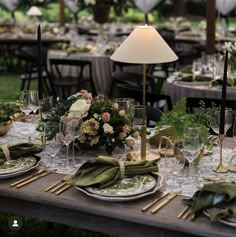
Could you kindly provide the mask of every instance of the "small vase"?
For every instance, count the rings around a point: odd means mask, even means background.
[[[0,122],[0,136],[4,136],[6,134],[8,134],[6,133],[10,130],[12,123],[12,121],[10,120],[8,121]]]
[[[94,21],[100,24],[104,24],[102,23],[108,22],[109,18],[110,8],[110,6],[104,5],[95,5],[93,9],[93,15]]]

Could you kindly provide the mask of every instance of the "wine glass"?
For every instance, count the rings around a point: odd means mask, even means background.
[[[73,132],[73,127],[71,127],[71,123],[66,119],[63,119],[65,120],[60,121],[59,130],[59,137],[58,135],[59,140],[63,142],[64,145],[66,145],[67,151],[66,155],[65,168],[69,170],[70,170],[69,150],[69,146],[73,140],[74,139]]]
[[[60,124],[56,122],[54,122],[48,121],[44,126],[44,141],[48,141],[47,149],[48,148],[50,152],[50,166],[54,167],[55,165],[55,158],[61,149],[62,147],[62,143],[57,139],[57,135],[59,132],[59,128]]]
[[[30,92],[29,90],[30,102],[31,103],[30,106],[34,114],[34,118],[37,111],[39,108],[38,92],[39,91],[33,90],[31,90]]]
[[[218,136],[219,134],[220,117],[220,109],[218,108],[213,110],[213,116],[211,122],[211,127],[214,133],[215,132]],[[225,121],[224,130],[224,134],[226,134],[228,130],[232,125],[233,120],[232,113],[232,109],[230,108],[225,108]]]

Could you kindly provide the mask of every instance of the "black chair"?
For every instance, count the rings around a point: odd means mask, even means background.
[[[158,102],[163,101],[167,102],[166,103],[166,108],[161,108],[161,109],[163,112],[172,110],[173,106],[172,107],[172,102],[170,96],[164,94],[160,94],[156,92],[154,92],[146,91],[146,105],[154,107],[156,107],[154,106],[158,107]],[[142,88],[134,88],[126,85],[120,84],[117,85],[117,86],[119,90],[119,96],[122,97],[126,97],[133,98],[141,104],[143,103],[143,92]]]
[[[38,80],[38,66],[37,68],[38,62],[38,48],[36,47],[22,47],[16,52],[16,56],[17,56],[19,61],[24,63],[24,73],[20,76],[21,82],[20,91],[25,90],[29,90],[31,86],[31,81],[34,80]],[[55,94],[55,91],[53,91],[52,83],[50,75],[47,68],[47,48],[42,47],[42,70],[43,88],[44,94]]]
[[[75,59],[61,59],[51,58],[50,60],[49,58],[50,70],[53,81],[53,85],[56,91],[58,97],[59,96],[60,96],[65,99],[72,94],[82,89],[86,89],[91,90],[92,93],[96,94],[96,91],[93,79],[92,72],[92,64],[90,61]],[[69,73],[65,73],[66,69],[67,66],[68,71],[73,71],[73,68],[78,71],[77,77],[76,75],[75,77],[75,72]],[[85,76],[85,70],[88,70],[88,76]],[[87,82],[89,83],[89,88],[85,87]]]

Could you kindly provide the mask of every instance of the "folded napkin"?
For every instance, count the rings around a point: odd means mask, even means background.
[[[197,215],[203,211],[205,211],[209,214],[209,218],[213,221],[216,221],[222,218],[227,217],[236,217],[236,183],[228,182],[223,182],[221,183],[207,184],[200,190],[195,193],[192,198],[187,200],[183,200],[184,202],[192,207],[192,214],[193,214]]]
[[[211,81],[211,86],[214,86],[212,87],[217,86],[221,86],[223,83],[223,79],[221,78],[217,78],[219,79],[215,79]],[[230,78],[228,78],[227,81],[227,86],[231,87],[235,85],[235,83],[236,79]]]
[[[184,81],[189,82],[193,82],[193,75],[189,73],[180,73],[177,79],[176,80]],[[211,76],[207,75],[199,75],[195,76],[195,77],[194,81],[201,82],[209,82],[213,80],[213,78]]]
[[[113,184],[123,176],[129,176],[141,174],[145,174],[158,171],[157,161],[149,161],[145,160],[139,161],[121,161],[105,156],[98,156],[95,162],[89,161],[83,164],[72,178],[70,184],[77,186],[83,187],[90,186],[96,186],[100,188],[104,188]]]
[[[3,162],[9,159],[16,159],[18,158],[30,156],[38,153],[42,151],[43,149],[43,147],[42,146],[31,143],[18,143],[20,144],[10,145],[0,145],[0,160]]]

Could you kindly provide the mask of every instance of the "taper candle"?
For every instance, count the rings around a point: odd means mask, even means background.
[[[39,100],[42,100],[43,98],[43,90],[42,73],[42,54],[41,37],[41,28],[39,24],[38,28],[37,35],[38,54],[38,96]]]
[[[220,134],[224,135],[225,119],[225,104],[226,96],[227,80],[227,76],[228,60],[228,51],[227,49],[225,53],[224,68],[223,80],[222,89],[221,103],[220,114],[220,119],[219,134]]]

